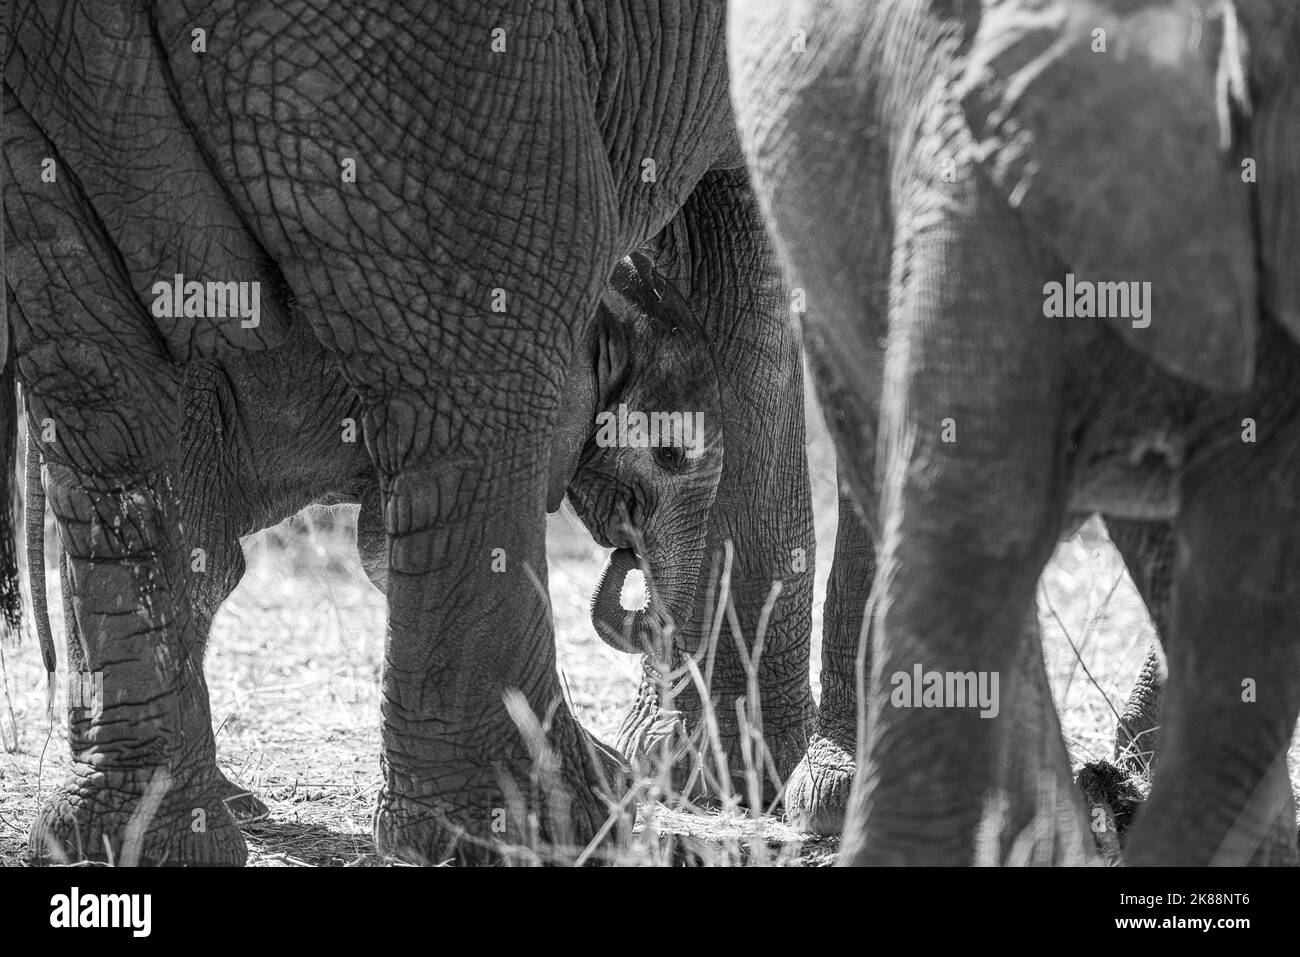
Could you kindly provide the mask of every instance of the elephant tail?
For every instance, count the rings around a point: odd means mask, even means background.
[[[3,208],[0,203],[0,363],[4,364],[0,376],[0,452],[0,555],[0,626],[6,636],[15,637],[20,634],[22,607],[16,536],[17,521],[22,505],[16,475],[16,458],[18,415],[16,391],[16,360],[11,354],[7,309],[8,292],[6,286],[3,225],[4,221]],[[0,76],[3,76],[11,34],[11,5],[5,3],[4,14],[0,19]],[[3,117],[0,113],[0,135],[4,128]]]
[[[2,456],[5,467],[0,470],[0,617],[6,634],[13,636],[20,634],[22,603],[18,557],[17,532],[19,517],[23,510],[22,493],[16,475],[17,435],[19,415],[16,395],[15,362],[12,356],[8,356],[0,378],[0,443],[3,443]]]
[[[42,461],[40,449],[30,428],[27,434],[25,464],[25,546],[35,631],[46,671],[52,676],[56,667],[56,655],[49,615],[46,588],[45,544],[44,540],[46,499],[41,475]]]

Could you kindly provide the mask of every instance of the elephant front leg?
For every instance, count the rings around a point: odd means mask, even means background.
[[[897,230],[880,421],[880,562],[874,591],[867,741],[861,753],[842,854],[849,863],[901,864],[1068,863],[1093,858],[1081,802],[1074,788],[1041,656],[1034,613],[1036,583],[1059,532],[1064,496],[1064,460],[1058,430],[1065,393],[1061,327],[1043,317],[1041,268],[1047,265],[976,169],[959,169],[954,183],[940,181],[929,162],[921,161],[894,209]],[[869,350],[870,325],[861,320],[853,330],[840,326],[836,335],[856,334],[850,352]],[[870,500],[870,486],[854,489],[862,500]],[[840,446],[840,453],[861,458],[863,453]]]
[[[162,864],[241,864],[246,856],[245,844],[222,802],[203,669],[186,636],[192,624],[184,584],[188,563],[180,541],[177,502],[167,471],[109,482],[54,463],[47,470],[48,497],[58,521],[75,627],[69,629],[69,735],[73,752],[72,776],[42,806],[30,836],[31,851],[39,859],[89,859]]]
[[[962,548],[980,534],[971,526],[940,527],[937,517],[917,525],[905,518],[897,534],[885,537],[873,625],[873,672],[868,678],[868,728],[845,832],[844,859],[853,864],[1077,864],[1092,858],[1079,797],[1073,785],[1039,645],[1033,600],[1034,586],[1051,540],[1038,541],[1034,550],[1001,555],[991,550]],[[903,511],[917,510],[914,500]]]
[[[854,776],[858,718],[857,674],[859,649],[863,652],[862,671],[870,674],[869,648],[864,646],[863,622],[876,568],[874,544],[848,488],[847,479],[841,475],[836,543],[825,604],[822,645],[821,696],[817,730],[811,737],[807,751],[787,782],[785,800],[787,819],[801,829],[823,834],[838,834],[842,830]]]
[[[374,827],[379,851],[421,864],[453,859],[470,862],[512,858],[572,861],[595,839],[621,825],[616,807],[628,788],[623,769],[611,752],[584,732],[564,702],[557,677],[547,587],[540,450],[536,445],[481,464],[462,461],[408,467],[385,483],[385,519],[391,547],[388,572],[389,624],[382,689],[384,783]]]

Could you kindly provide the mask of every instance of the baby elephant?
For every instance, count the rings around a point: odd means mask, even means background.
[[[569,367],[551,453],[546,508],[555,512],[566,494],[596,541],[614,551],[593,600],[592,618],[601,637],[623,652],[650,652],[671,625],[681,626],[689,615],[704,551],[707,522],[722,470],[721,410],[718,380],[704,332],[682,295],[640,253],[618,262],[599,309]],[[237,585],[245,569],[239,538],[274,524],[312,503],[360,503],[357,542],[365,572],[377,587],[385,589],[388,557],[378,479],[358,435],[362,406],[332,358],[300,321],[289,342],[277,350],[191,364],[185,374],[183,430],[179,452],[180,501],[192,573],[186,587],[195,618],[195,654],[202,655],[216,611]],[[38,632],[47,668],[54,669],[54,653],[45,603],[43,545],[44,502],[39,460],[29,453],[27,537]],[[239,817],[266,813],[260,801],[213,769],[212,785]],[[644,610],[625,612],[618,597],[626,574],[637,566],[648,571],[650,601]],[[72,670],[82,669],[76,617],[64,604]]]

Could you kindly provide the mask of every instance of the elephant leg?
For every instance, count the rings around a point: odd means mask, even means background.
[[[975,168],[958,168],[954,183],[941,180],[933,157],[913,157],[894,204],[895,242],[880,424],[880,552],[874,593],[867,739],[861,752],[841,858],[855,864],[1078,863],[1094,859],[1079,796],[1074,786],[1041,656],[1034,602],[1036,583],[1060,532],[1064,494],[1063,453],[1058,436],[1065,381],[1060,327],[1043,320],[1040,276],[1051,267],[1035,254],[1022,227]],[[841,365],[871,348],[869,321],[817,317],[848,345],[837,351]],[[917,142],[944,142],[946,155],[967,156],[958,125],[944,127],[947,102],[923,112],[928,125]],[[963,677],[997,685],[997,707],[981,709],[950,687]],[[857,457],[859,483],[863,453],[841,444],[840,454]],[[870,484],[854,490],[869,501]]]
[[[557,678],[546,593],[546,569],[540,486],[532,484],[546,462],[541,448],[517,449],[505,461],[447,468],[406,466],[384,484],[391,563],[388,576],[389,624],[382,688],[384,786],[374,824],[380,851],[418,862],[435,862],[453,856],[468,860],[491,858],[493,837],[518,845],[547,841],[559,855],[576,851],[598,834],[625,785],[616,763],[585,733],[564,704]]]
[[[86,404],[36,386],[29,397],[30,415],[66,425],[58,440],[44,443],[46,493],[59,527],[69,608],[69,731],[73,752],[72,776],[43,804],[31,833],[31,850],[39,858],[135,859],[144,862],[190,864],[243,863],[244,844],[223,804],[201,660],[196,654],[185,578],[187,565],[179,529],[179,509],[164,430],[127,411],[85,415]],[[77,356],[91,367],[75,370],[86,380],[105,369],[128,370],[127,377],[162,385],[163,396],[145,395],[153,419],[167,418],[167,406],[175,402],[176,375],[166,363],[142,361],[138,353],[88,356],[83,348]],[[127,454],[100,473],[105,453],[121,435],[133,435],[132,451],[148,448],[154,468]],[[152,433],[161,441],[153,446],[142,440]]]
[[[1054,469],[1048,451],[1034,464],[1008,456],[1003,474],[957,456],[951,464],[921,430],[944,417],[922,397],[938,385],[928,380],[906,390],[906,400],[917,412],[901,435],[897,427],[888,430],[904,460],[886,463],[899,484],[886,488],[885,520],[874,622],[866,748],[860,760],[844,854],[852,863],[1079,863],[1092,857],[1041,656],[1033,604],[1034,586],[1056,536],[1046,506],[1028,523],[1024,503],[1052,499],[1036,482]],[[981,711],[972,707],[970,695],[928,701],[921,687],[950,682],[957,675],[997,684],[998,708]],[[1004,450],[1024,436],[996,435],[996,424],[968,412],[962,421]],[[1023,419],[1008,410],[996,418],[1005,424]],[[993,480],[987,488],[972,488],[979,474]]]
[[[193,610],[192,616],[194,645],[191,653],[203,660],[213,614],[242,577],[243,564],[241,551],[238,568],[227,575],[215,574],[211,577],[195,577],[196,573],[202,574],[206,569],[196,568],[191,549],[189,588]],[[237,822],[261,819],[270,813],[268,807],[246,787],[231,781],[219,767],[214,767],[216,792]],[[84,654],[79,650],[84,646],[71,603],[72,592],[65,557],[60,549],[59,560],[64,600],[64,621],[70,652],[70,666],[73,671],[84,672]],[[214,572],[221,570],[219,566],[209,568]]]
[[[1131,773],[1156,776],[1160,747],[1161,703],[1168,674],[1166,656],[1173,633],[1171,616],[1176,540],[1170,524],[1107,519],[1108,531],[1148,608],[1158,639],[1150,649],[1122,714],[1116,737],[1116,760]],[[1286,773],[1279,778],[1270,777],[1268,787],[1277,789],[1276,802],[1291,810],[1277,815],[1266,839],[1251,856],[1251,863],[1260,866],[1300,864],[1293,791]]]
[[[843,855],[852,864],[1081,863],[1093,857],[1041,656],[1033,600],[1035,584],[1056,537],[1045,503],[1031,525],[1023,511],[1026,502],[1051,502],[1051,493],[1035,484],[1055,470],[1049,448],[1034,462],[1007,455],[1004,470],[957,457],[952,463],[926,430],[945,417],[925,396],[942,396],[942,386],[926,379],[907,388],[902,398],[915,413],[902,432],[891,424],[886,433],[904,460],[885,463],[885,474],[898,477],[896,486],[886,485],[884,535],[877,578],[866,742],[860,757]],[[922,689],[954,676],[972,676],[998,688],[996,713],[940,696],[928,702]],[[969,409],[961,419],[972,433],[971,445],[1013,450],[1024,435],[996,434],[998,425],[1024,424],[1024,416],[1007,410],[987,420]],[[948,363],[929,355],[917,365],[938,370]]]
[[[242,552],[236,540],[233,547],[238,554],[237,564],[221,561],[222,554],[213,555],[216,561],[209,563],[207,553],[194,548],[189,551],[189,575],[187,582],[191,600],[193,628],[191,634],[193,642],[190,653],[203,660],[214,612],[239,582],[244,568]],[[215,789],[237,821],[254,820],[265,816],[270,812],[265,804],[246,788],[231,781],[219,767],[215,767]],[[79,631],[71,600],[72,593],[66,558],[60,547],[57,560],[61,576],[64,610],[64,624],[72,672],[84,672],[85,655],[80,651],[85,645]],[[41,514],[29,526],[29,534],[44,523],[44,493],[40,491]],[[194,513],[193,499],[182,493],[182,513]],[[205,501],[207,508],[218,508],[223,499],[219,496],[210,496]],[[186,521],[185,528],[192,529],[196,526]],[[208,514],[200,508],[199,514]]]
[[[69,779],[48,795],[33,824],[29,845],[35,858],[111,858],[181,864],[238,864],[246,858],[245,844],[218,793],[207,691],[195,646],[180,509],[176,463],[180,378],[113,246],[88,208],[73,176],[41,189],[39,202],[6,196],[6,225],[9,230],[9,321],[20,376],[26,387],[27,415],[45,463],[44,486],[65,558],[70,615],[69,736],[73,759]],[[6,91],[6,180],[25,180],[54,150]]]
[[[183,371],[180,438],[180,500],[185,544],[186,582],[192,613],[192,656],[204,661],[213,621],[220,607],[242,580],[246,564],[238,532],[244,524],[241,506],[243,499],[236,470],[227,459],[224,437],[228,430],[226,423],[233,418],[222,414],[222,404],[229,398],[227,381],[219,364],[210,360],[189,363]],[[240,822],[262,819],[270,812],[266,805],[246,787],[232,781],[216,766],[217,787],[228,810]]]
[[[1162,754],[1150,797],[1135,820],[1125,855],[1130,864],[1192,865],[1296,862],[1295,813],[1285,760],[1300,707],[1300,645],[1293,632],[1300,611],[1300,557],[1293,531],[1300,526],[1300,503],[1295,502],[1294,445],[1282,438],[1257,445],[1244,445],[1232,454],[1258,456],[1251,469],[1261,480],[1226,482],[1202,473],[1184,480],[1184,503],[1178,520],[1174,615],[1179,633],[1168,649],[1168,680],[1163,702]]]
[[[822,644],[821,695],[817,727],[807,751],[787,782],[785,805],[787,820],[801,829],[823,834],[837,834],[842,830],[856,766],[857,717],[857,661],[868,598],[875,579],[875,547],[847,484],[847,478],[840,476],[837,535],[825,604]],[[863,673],[870,674],[869,648],[864,649]]]
[[[618,734],[619,748],[632,757],[644,752],[658,730],[671,724],[660,706],[679,713],[695,745],[688,751],[705,766],[705,780],[746,800],[770,801],[805,751],[815,712],[808,672],[815,543],[805,448],[801,367],[797,337],[790,325],[778,266],[744,170],[710,172],[697,185],[674,220],[656,239],[656,267],[683,292],[712,342],[722,385],[725,453],[722,476],[710,522],[706,558],[691,619],[674,640],[672,676],[664,676],[648,657],[638,700]],[[683,666],[688,656],[695,656],[708,685],[707,703]],[[734,546],[729,584],[720,582],[726,544]],[[722,615],[720,630],[714,635],[720,598],[726,595],[735,616]],[[670,684],[678,691],[669,705],[660,696]],[[727,770],[713,766],[719,752]]]
[[[192,606],[194,651],[201,660],[205,654],[213,620],[220,607],[238,585],[245,571],[245,560],[239,538],[245,519],[238,471],[227,458],[224,436],[233,417],[222,414],[223,401],[230,401],[224,374],[217,362],[201,361],[188,364],[183,371],[180,437],[180,497],[186,545],[187,584]]]
[[[1108,532],[1146,606],[1156,632],[1156,641],[1152,643],[1118,725],[1115,746],[1115,756],[1120,765],[1135,773],[1147,773],[1154,768],[1158,750],[1160,727],[1159,711],[1167,674],[1161,646],[1171,639],[1171,597],[1174,568],[1175,541],[1172,526],[1167,523],[1108,518],[1106,524]]]
[[[192,543],[213,540],[203,532],[214,527],[225,528],[229,523],[226,513],[229,500],[224,490],[214,485],[222,474],[211,443],[212,423],[205,421],[209,428],[197,430],[202,441],[192,441],[193,433],[182,427],[181,509],[187,542],[193,546],[187,552],[188,570],[187,583],[192,609],[191,654],[203,661],[215,612],[237,585],[244,571],[244,558],[238,540],[223,541],[217,549],[209,549]],[[217,777],[216,788],[237,820],[249,820],[266,816],[267,807],[245,787],[232,783],[217,766],[214,770]],[[64,625],[74,669],[85,659],[79,650],[84,647],[71,602],[71,588],[65,556],[60,547],[57,560],[61,575],[64,601]],[[45,504],[43,488],[30,489],[40,511],[28,524],[28,534],[43,537]],[[190,388],[186,381],[185,426],[191,424]],[[44,600],[44,588],[42,583],[39,598],[33,600]],[[34,558],[45,551],[38,545]],[[35,446],[37,437],[31,435],[29,442]],[[202,476],[202,481],[195,484],[194,475]]]

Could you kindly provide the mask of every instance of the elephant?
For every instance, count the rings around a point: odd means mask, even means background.
[[[419,6],[380,0],[340,9],[321,0],[153,3],[23,2],[13,3],[5,41],[3,124],[9,335],[60,538],[85,667],[102,681],[103,714],[71,725],[75,776],[45,801],[37,828],[94,856],[149,795],[152,814],[140,858],[182,864],[241,864],[244,840],[217,795],[209,712],[188,592],[176,462],[185,374],[196,363],[274,351],[304,322],[357,394],[366,449],[378,478],[388,566],[381,767],[374,831],[379,852],[413,862],[493,860],[494,824],[509,795],[526,795],[540,841],[581,847],[613,832],[604,783],[626,773],[623,759],[596,745],[563,703],[545,591],[544,525],[548,468],[569,368],[616,262],[643,245],[702,322],[721,379],[725,460],[690,618],[672,621],[671,668],[644,659],[642,689],[619,737],[634,751],[672,711],[704,757],[703,780],[717,792],[745,781],[755,754],[767,801],[804,752],[815,711],[807,670],[814,546],[803,430],[800,362],[779,269],[744,167],[729,101],[722,4],[683,0],[656,7],[452,0]],[[555,786],[534,794],[534,757],[510,710],[543,714]],[[727,601],[736,632],[711,643],[714,604]],[[681,679],[691,658],[706,655],[709,689]],[[490,555],[508,555],[507,573],[493,573]],[[207,812],[204,831],[188,826],[197,808]]]
[[[567,491],[580,518],[602,543],[637,542],[613,553],[593,599],[593,625],[598,635],[620,652],[666,655],[652,645],[664,632],[652,619],[656,605],[625,613],[618,601],[627,571],[643,562],[662,614],[683,621],[689,610],[723,458],[720,434],[693,433],[694,446],[664,431],[659,444],[636,447],[602,442],[596,423],[604,416],[690,408],[701,424],[721,420],[718,380],[702,329],[679,292],[655,272],[647,255],[637,252],[619,262],[582,347],[574,355],[549,470],[547,511],[557,511]],[[375,587],[384,592],[388,573],[377,477],[355,434],[360,404],[330,357],[304,326],[294,329],[290,344],[265,352],[189,364],[182,382],[179,493],[186,552],[191,558],[187,590],[195,621],[191,654],[202,661],[214,615],[242,578],[245,563],[240,538],[276,523],[312,503],[359,504],[357,543],[363,569]],[[27,551],[37,632],[48,671],[54,671],[55,651],[45,602],[44,498],[38,454],[31,455],[27,471]],[[258,798],[214,769],[228,809],[239,819],[259,817],[268,811]],[[75,615],[64,611],[68,628],[75,628]]]
[[[732,6],[728,27],[734,108],[752,179],[792,286],[804,292],[803,334],[850,500],[860,506],[877,559],[855,664],[865,683],[858,713],[858,756],[840,861],[849,864],[1095,863],[1096,856],[1070,772],[1040,655],[1032,596],[1041,570],[1071,514],[1171,525],[1174,549],[1160,763],[1124,850],[1128,864],[1261,864],[1289,822],[1294,859],[1293,803],[1284,760],[1300,706],[1300,646],[1289,633],[1300,610],[1296,456],[1300,419],[1299,289],[1287,264],[1295,249],[1300,172],[1296,151],[1300,16],[1283,2],[966,2],[751,2]],[[998,689],[999,709],[971,707],[970,678]]]

